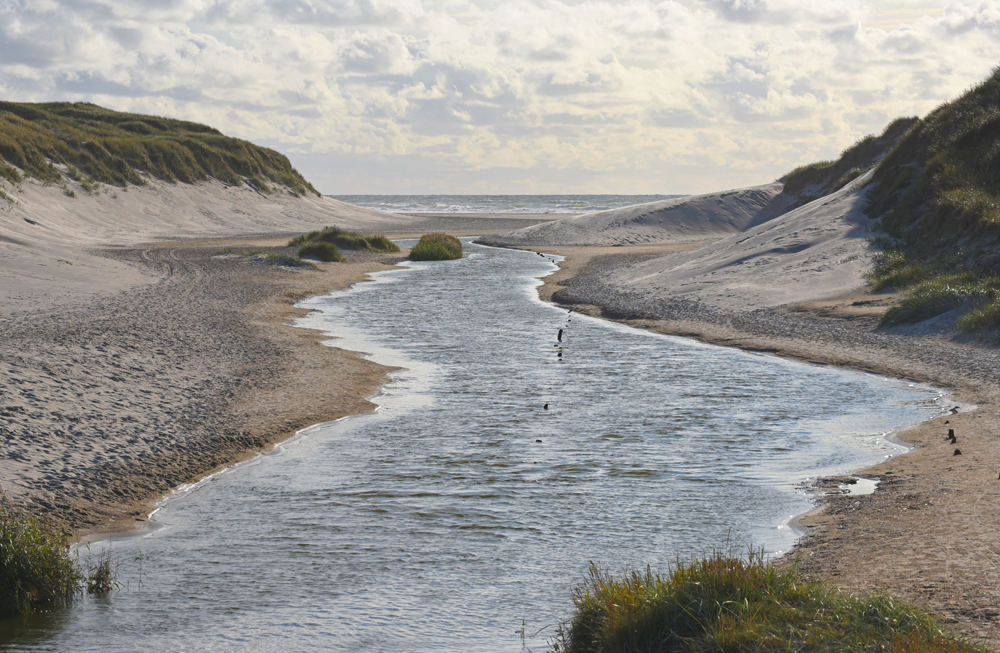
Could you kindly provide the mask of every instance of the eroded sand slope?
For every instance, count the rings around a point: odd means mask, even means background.
[[[711,241],[741,231],[779,216],[794,202],[795,198],[782,193],[781,182],[758,186],[642,204],[557,220],[500,235],[490,236],[481,240],[484,244],[514,246],[578,246],[585,245],[604,246],[674,242]]]

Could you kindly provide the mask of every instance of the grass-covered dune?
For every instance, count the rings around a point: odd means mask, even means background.
[[[96,182],[122,187],[145,184],[144,175],[171,182],[195,183],[211,177],[235,186],[248,182],[263,193],[272,192],[271,184],[281,184],[297,194],[318,193],[292,166],[284,155],[239,139],[228,137],[211,127],[192,122],[109,110],[90,103],[26,103],[0,102],[0,175],[15,184],[25,175],[50,183],[60,183],[63,174],[53,164],[66,164],[70,176],[84,184],[87,190]]]
[[[889,124],[880,135],[868,135],[843,151],[838,159],[818,162],[797,168],[779,180],[784,182],[784,192],[797,195],[799,199],[794,206],[798,206],[838,190],[871,169],[885,153],[895,146],[898,142],[919,120],[914,117],[899,118]]]
[[[759,652],[788,653],[810,652],[977,653],[989,650],[948,631],[941,623],[922,610],[882,594],[854,595],[799,577],[793,569],[775,567],[758,551],[745,558],[721,555],[679,564],[667,576],[632,570],[617,578],[592,566],[589,578],[574,590],[574,614],[555,639],[552,646],[557,653],[657,653]]]
[[[870,279],[872,289],[893,288],[907,291],[906,298],[882,316],[883,327],[924,320],[958,307],[968,309],[958,322],[959,329],[996,335],[1000,326],[1000,68],[987,79],[953,101],[945,103],[914,124],[877,166],[873,175],[874,186],[865,211],[877,221],[872,240],[877,250]]]

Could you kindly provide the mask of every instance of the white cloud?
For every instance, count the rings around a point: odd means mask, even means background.
[[[322,189],[331,192],[389,192],[402,189],[399,166],[423,162],[427,192],[476,189],[631,192],[694,192],[767,181],[802,163],[829,156],[900,115],[923,114],[986,76],[1000,59],[1000,0],[936,3],[922,1],[813,3],[807,7],[793,0],[227,0],[0,0],[0,87],[6,100],[78,100],[207,122],[227,133],[284,149]]]

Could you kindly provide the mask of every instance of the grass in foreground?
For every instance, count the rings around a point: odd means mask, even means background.
[[[882,594],[859,596],[846,594],[821,583],[804,581],[792,570],[777,568],[765,560],[763,553],[752,551],[746,559],[718,554],[688,563],[679,563],[668,576],[632,570],[616,578],[592,565],[588,579],[574,590],[575,614],[570,622],[557,636],[552,648],[559,653],[706,652],[792,652],[887,651],[897,653],[985,653],[986,649],[950,632],[926,612]]]
[[[65,531],[17,506],[0,491],[0,617],[30,613],[39,608],[64,604],[80,592],[84,581],[84,574],[69,553],[67,535]]]
[[[462,246],[460,241],[455,237],[442,233],[434,233],[422,236],[417,244],[411,250],[409,256],[411,260],[423,261],[434,260],[450,260],[462,258]]]
[[[387,253],[400,251],[398,247],[384,236],[368,235],[352,232],[337,227],[329,226],[321,230],[315,231],[295,237],[288,242],[288,246],[306,245],[312,243],[326,243],[343,249],[360,250]]]

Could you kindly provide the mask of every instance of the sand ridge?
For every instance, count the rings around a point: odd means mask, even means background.
[[[635,244],[706,242],[739,232],[782,215],[799,198],[782,192],[784,184],[774,183],[695,196],[688,196],[602,211],[548,222],[503,234],[488,236],[480,240],[483,244],[509,246],[617,246]]]

